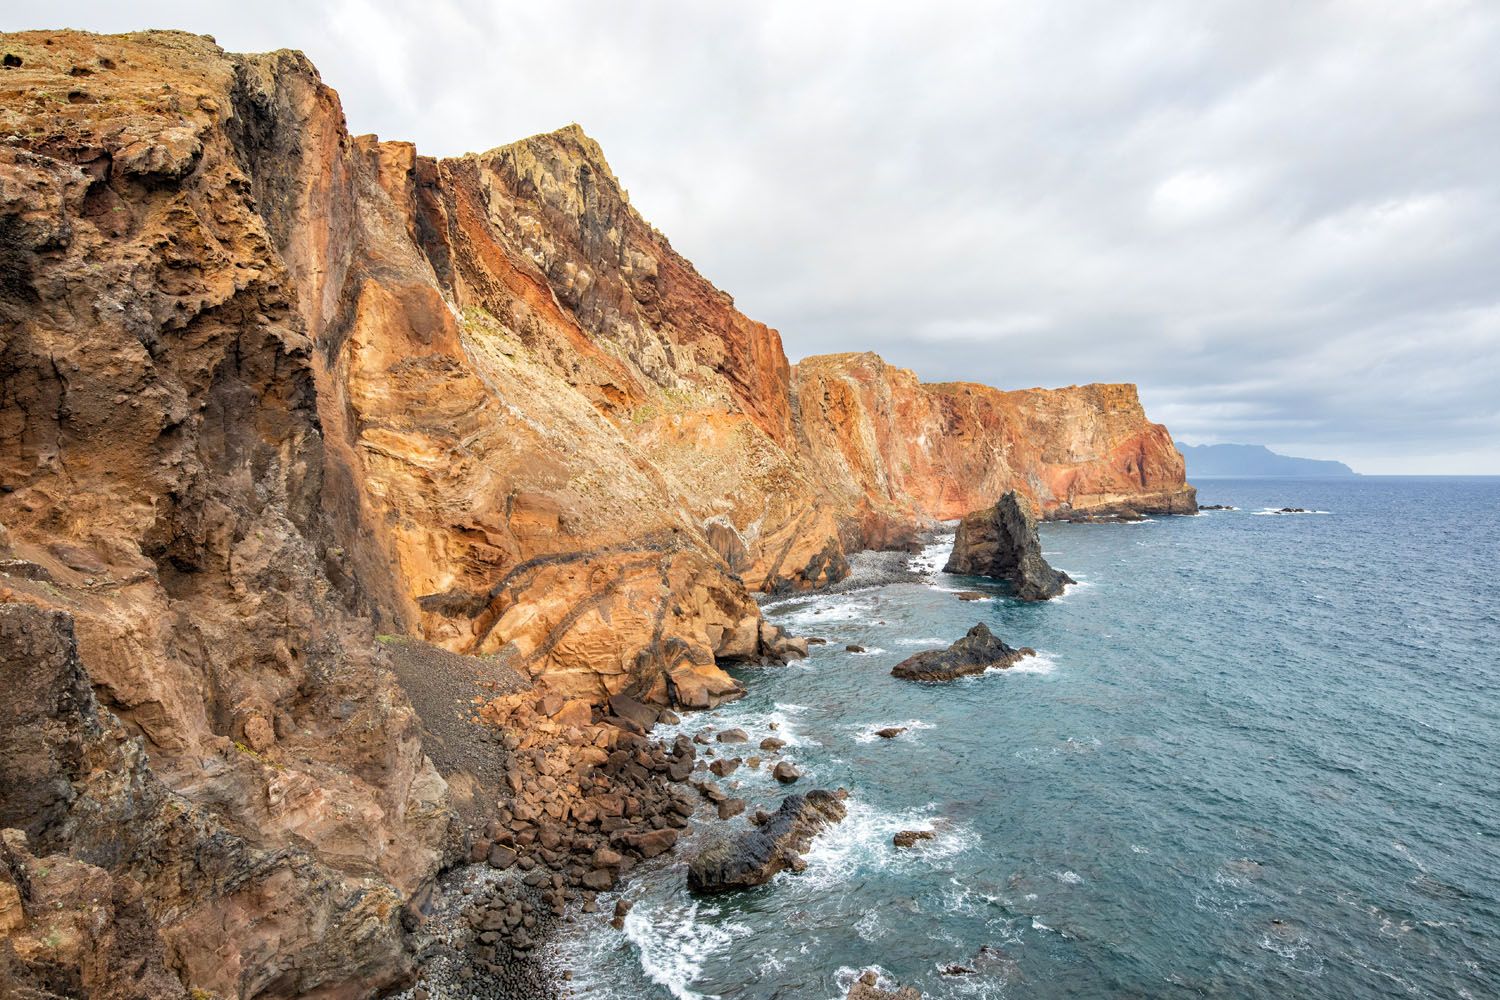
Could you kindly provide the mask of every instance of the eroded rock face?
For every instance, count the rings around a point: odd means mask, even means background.
[[[992,506],[965,516],[958,526],[953,550],[943,572],[988,577],[1009,582],[1016,597],[1026,601],[1042,601],[1061,595],[1066,584],[1074,582],[1068,575],[1051,567],[1042,555],[1036,522],[1027,502],[1012,490]]]
[[[986,624],[978,623],[962,638],[944,650],[929,650],[918,653],[898,663],[892,670],[892,675],[902,679],[926,682],[939,682],[952,680],[962,676],[981,673],[992,668],[1007,668],[1027,656],[1036,655],[1030,647],[1012,648],[991,633]]]
[[[361,997],[406,975],[410,967],[398,919],[403,893],[367,863],[362,872],[345,871],[303,847],[255,845],[245,834],[254,827],[226,824],[217,810],[203,808],[166,786],[150,768],[141,737],[131,737],[113,717],[100,711],[81,663],[71,615],[14,602],[0,606],[0,742],[0,828],[9,828],[0,871],[0,897],[7,867],[19,894],[22,919],[6,918],[0,932],[0,955],[11,954],[28,970],[48,959],[31,948],[33,939],[54,934],[68,946],[60,958],[69,980],[85,991],[133,981],[133,969],[158,993],[120,995],[173,996],[185,983],[224,996],[296,996]],[[233,746],[200,762],[209,776],[225,770],[226,758],[255,754]],[[109,914],[88,906],[86,896],[107,905]],[[160,974],[163,961],[175,973],[169,980]]]
[[[156,925],[142,904],[140,887],[127,877],[114,878],[105,870],[59,853],[37,859],[28,850],[25,834],[12,828],[0,834],[0,981],[9,996],[47,998],[67,996],[107,997],[117,1000],[186,1000],[188,995],[178,978],[165,967],[165,951]]]
[[[842,789],[836,792],[814,790],[803,795],[786,796],[777,811],[762,823],[735,836],[723,836],[702,848],[690,863],[687,878],[689,889],[701,893],[718,893],[762,885],[784,869],[800,870],[806,865],[802,858],[816,834],[832,824],[842,821],[847,813],[843,802],[847,795]]]
[[[750,592],[823,586],[848,573],[846,553],[859,545],[909,547],[916,525],[978,506],[957,484],[993,495],[1037,480],[1044,510],[1172,507],[1182,491],[1180,459],[1123,386],[1006,394],[977,387],[926,387],[875,360],[787,362],[776,332],[743,316],[635,212],[597,147],[576,125],[463,159],[431,160],[406,144],[348,135],[337,96],[298,52],[233,56],[205,38],[169,31],[107,37],[62,31],[7,34],[0,172],[0,601],[69,614],[77,647],[74,701],[91,695],[100,736],[82,734],[56,701],[14,721],[29,783],[6,785],[9,814],[51,817],[61,835],[25,822],[36,856],[62,852],[116,880],[130,877],[181,982],[226,996],[358,995],[401,980],[410,964],[394,916],[452,854],[452,794],[423,751],[423,734],[376,633],[416,636],[454,653],[496,655],[550,699],[546,724],[583,733],[613,695],[657,706],[710,707],[742,693],[721,665],[786,660],[807,648],[764,623]],[[129,817],[139,840],[95,842],[88,815]],[[207,870],[177,870],[193,854]]]
[[[1009,490],[1019,491],[1046,517],[1065,517],[1074,512],[1103,513],[1126,507],[1142,513],[1184,514],[1194,512],[1196,492],[1184,482],[1184,466],[1165,427],[1148,421],[1133,385],[1109,384],[1003,391],[972,383],[920,383],[913,372],[888,365],[871,352],[810,357],[799,362],[792,373],[800,421],[815,467],[846,510],[863,510],[863,533],[868,543],[880,547],[892,524],[910,523],[913,517],[946,520],[961,517]]]

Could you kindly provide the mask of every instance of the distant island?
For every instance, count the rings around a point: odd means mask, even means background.
[[[1261,445],[1231,444],[1201,445],[1196,446],[1177,443],[1176,448],[1185,457],[1187,478],[1230,477],[1308,477],[1353,476],[1358,474],[1345,464],[1337,461],[1300,458],[1278,454]]]

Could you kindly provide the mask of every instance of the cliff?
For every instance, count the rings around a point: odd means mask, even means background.
[[[654,703],[703,708],[740,693],[722,665],[782,655],[787,645],[761,619],[752,591],[818,586],[841,578],[853,547],[900,543],[915,525],[981,508],[1012,487],[1050,513],[1111,507],[1185,511],[1192,499],[1165,429],[1147,422],[1130,386],[1004,392],[973,385],[928,386],[866,354],[788,362],[776,332],[743,316],[634,211],[598,148],[576,125],[463,159],[432,160],[404,144],[348,135],[337,96],[298,52],[232,56],[205,38],[166,31],[118,36],[33,31],[4,36],[0,91],[0,563],[7,658],[72,694],[36,705],[15,724],[38,734],[64,724],[68,755],[37,750],[37,767],[69,805],[56,824],[32,830],[29,801],[8,787],[5,823],[28,830],[13,854],[57,852],[118,881],[174,977],[224,996],[361,996],[410,972],[402,908],[455,853],[454,792],[424,752],[424,734],[376,633],[402,634],[514,668],[548,704],[597,705],[624,691]],[[106,844],[99,823],[140,821],[143,835]]]
[[[925,518],[950,520],[991,505],[1012,488],[1030,500],[1044,517],[1107,512],[1128,506],[1141,513],[1185,514],[1196,512],[1195,492],[1185,483],[1183,462],[1165,426],[1148,422],[1133,385],[1112,384],[1006,391],[971,383],[921,384],[912,372],[890,366],[871,352],[810,357],[795,366],[794,383],[799,425],[809,459],[843,510],[862,510],[898,523]]]

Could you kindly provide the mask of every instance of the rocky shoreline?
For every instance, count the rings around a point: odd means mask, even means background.
[[[46,29],[1,35],[0,222],[6,235],[0,346],[0,638],[21,669],[1,774],[0,828],[20,831],[0,868],[1,946],[45,942],[63,895],[87,881],[117,901],[128,941],[83,923],[67,960],[31,949],[16,974],[68,981],[65,994],[351,999],[405,987],[428,959],[412,951],[415,935],[453,931],[471,974],[520,990],[496,971],[535,962],[539,941],[685,830],[689,814],[734,815],[732,786],[716,801],[690,785],[707,752],[647,735],[664,713],[716,707],[745,693],[726,668],[788,661],[808,649],[764,620],[761,597],[905,576],[916,528],[957,519],[1013,488],[1046,516],[1117,509],[1170,513],[1196,502],[1166,428],[1151,422],[1128,383],[1017,390],[926,382],[865,352],[788,360],[778,332],[742,314],[634,209],[596,142],[575,124],[459,158],[422,157],[410,143],[349,134],[340,98],[301,52],[227,53],[210,37],[166,30],[113,35]],[[161,967],[177,985],[132,985],[134,970]],[[33,703],[36,678],[52,679],[56,701]],[[30,876],[42,867],[79,876],[63,885]]]

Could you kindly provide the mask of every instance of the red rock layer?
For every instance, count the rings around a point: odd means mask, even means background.
[[[890,366],[871,353],[809,357],[796,365],[794,378],[799,420],[810,461],[844,508],[870,511],[878,524],[912,518],[952,519],[987,506],[1010,488],[1031,498],[1045,517],[1131,508],[1141,513],[1194,513],[1195,491],[1185,484],[1183,462],[1164,426],[1147,421],[1133,385],[1105,384],[1007,392],[972,383],[922,384],[912,372]]]

